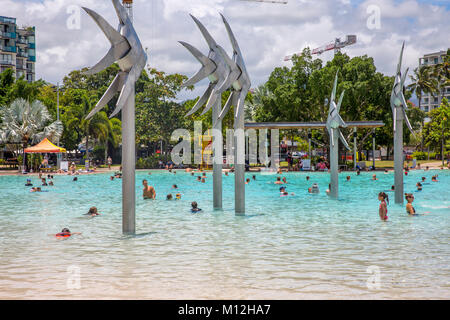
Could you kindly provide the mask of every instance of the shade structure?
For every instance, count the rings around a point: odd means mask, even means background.
[[[24,149],[25,153],[66,153],[66,149],[64,148],[59,147],[50,142],[46,137],[44,140],[43,140],[38,144],[32,147]]]

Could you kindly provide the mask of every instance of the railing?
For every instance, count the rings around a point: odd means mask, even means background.
[[[19,69],[26,70],[26,65],[20,64],[16,64],[16,69]]]
[[[4,46],[3,49],[3,51],[12,52],[16,53],[14,52],[18,51],[16,49],[16,47],[8,46]]]
[[[13,61],[9,60],[0,60],[0,64],[7,65],[14,65]]]
[[[15,39],[16,37],[16,33],[14,32],[3,32],[2,35],[3,33],[3,37]]]
[[[17,54],[17,56],[21,57],[28,58],[29,54],[28,56],[28,53],[22,51],[18,51]]]
[[[28,45],[28,40],[22,38],[18,38],[16,41],[16,43],[18,43]]]
[[[16,20],[15,18],[1,17],[0,18],[0,22],[12,24],[16,24]]]

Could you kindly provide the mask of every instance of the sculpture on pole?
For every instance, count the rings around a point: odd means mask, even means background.
[[[342,127],[344,128],[348,126],[343,120],[339,114],[340,109],[342,102],[344,96],[345,90],[341,93],[338,104],[335,103],[337,85],[338,75],[337,71],[335,78],[334,84],[331,96],[329,109],[326,127],[328,131],[330,139],[330,169],[331,181],[330,196],[333,198],[338,198],[338,144],[340,139],[346,148],[350,150],[348,144],[339,128]]]
[[[142,46],[129,17],[124,7],[120,4],[119,0],[112,0],[115,9],[119,19],[119,26],[117,31],[102,17],[95,12],[87,8],[82,7],[93,19],[97,24],[111,43],[111,48],[106,55],[100,62],[84,73],[90,75],[97,73],[105,69],[114,63],[117,62],[121,70],[92,111],[88,114],[87,119],[91,118],[111,100],[117,92],[120,92],[116,107],[110,117],[115,116],[118,112],[122,110],[122,166],[123,170],[122,181],[122,189],[123,233],[128,234],[135,234],[135,84],[142,72],[147,62],[147,56]]]
[[[403,75],[401,71],[402,60],[405,42],[403,42],[396,73],[395,80],[391,94],[390,102],[393,115],[394,146],[394,152],[395,192],[395,203],[403,204],[403,164],[404,160],[403,151],[403,120],[405,120],[408,128],[414,136],[414,132],[406,114],[407,106],[406,100],[403,93],[406,76],[408,72],[408,67]]]
[[[212,118],[213,126],[217,134],[212,134],[221,141],[217,143],[213,143],[215,156],[213,166],[214,175],[213,179],[214,191],[214,207],[219,207],[218,194],[220,191],[220,208],[222,198],[221,177],[223,144],[221,139],[222,121],[230,109],[233,104],[235,106],[234,119],[234,128],[235,132],[234,145],[235,187],[235,211],[238,215],[245,214],[245,144],[244,121],[244,104],[246,96],[250,88],[250,81],[240,49],[232,31],[225,17],[221,15],[231,42],[233,50],[233,56],[231,59],[222,47],[217,44],[203,25],[196,18],[191,15],[197,25],[208,43],[210,50],[208,57],[204,56],[199,50],[184,42],[179,42],[191,52],[202,65],[202,67],[193,77],[186,81],[185,86],[192,85],[205,78],[209,77],[210,83],[207,90],[187,115],[191,115],[206,103],[206,106],[202,114],[206,113],[209,109],[213,108]],[[223,109],[221,109],[221,94],[230,88],[232,91]]]

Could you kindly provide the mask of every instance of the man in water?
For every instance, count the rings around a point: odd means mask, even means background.
[[[143,187],[144,185],[143,192],[143,198],[146,199],[155,199],[156,195],[156,193],[155,189],[151,186],[149,186],[147,181],[145,178],[143,181]]]

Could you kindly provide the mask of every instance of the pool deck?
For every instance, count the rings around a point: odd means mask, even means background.
[[[97,168],[95,172],[79,172],[78,175],[94,174],[113,173],[121,168],[118,164],[117,166],[112,166],[111,169],[105,168]],[[30,176],[37,176],[40,174],[37,172],[23,174],[15,170],[0,170],[0,176],[5,175]],[[440,170],[441,161],[434,161],[436,162],[423,163],[421,164],[422,170],[427,166],[428,166],[430,170]],[[42,173],[43,176],[46,176],[47,174],[56,175],[72,175],[67,173],[58,173],[54,172],[52,173]],[[144,171],[148,170],[157,171],[167,171],[167,169],[136,169],[136,171]],[[249,172],[257,172],[260,170],[254,170],[257,168],[251,168]],[[384,171],[385,168],[379,168],[374,171]],[[179,171],[183,171],[186,169],[173,169]],[[291,172],[307,172],[305,171],[288,171]],[[352,172],[352,170],[342,171],[345,172]],[[204,172],[202,171],[194,170],[194,172]],[[284,172],[289,172],[286,170],[281,170]],[[310,172],[319,172],[317,171],[307,171]],[[224,169],[225,172],[230,170]],[[213,171],[211,170],[203,170],[206,171]],[[392,171],[393,169],[387,169]],[[446,167],[444,170],[448,170]],[[322,171],[326,173],[328,171]]]

